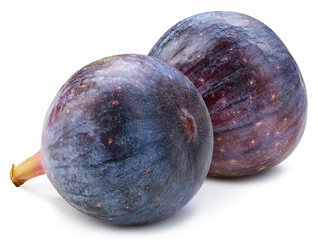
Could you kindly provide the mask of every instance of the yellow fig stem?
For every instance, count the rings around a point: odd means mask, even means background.
[[[41,175],[45,174],[42,163],[41,158],[41,150],[38,151],[38,152],[18,165],[19,166],[12,165],[12,168],[10,172],[10,177],[13,183],[16,187],[18,187],[25,183],[28,180]]]

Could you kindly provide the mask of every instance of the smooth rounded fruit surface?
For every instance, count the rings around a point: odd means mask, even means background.
[[[119,55],[102,59],[86,66],[74,74],[59,91],[47,113],[44,124],[42,138],[42,161],[45,172],[56,189],[67,202],[82,212],[112,224],[127,225],[135,225],[149,223],[165,218],[180,209],[196,194],[207,175],[212,155],[213,134],[210,117],[202,97],[193,84],[180,72],[163,61],[148,56],[136,55]]]
[[[246,15],[232,12],[207,12],[190,17],[178,23],[165,33],[148,54],[165,61],[185,74],[194,84],[202,95],[210,114],[214,132],[214,150],[209,175],[214,176],[226,177],[250,175],[267,169],[283,161],[294,149],[302,136],[305,126],[307,111],[307,100],[304,82],[295,61],[285,46],[275,33],[260,21]]]

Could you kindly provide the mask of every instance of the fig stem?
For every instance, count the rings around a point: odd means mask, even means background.
[[[41,158],[41,151],[40,149],[37,153],[32,156],[28,158],[17,166],[16,167],[13,163],[10,173],[10,177],[13,183],[16,187],[18,187],[25,183],[28,180],[41,175],[45,174],[42,163]]]

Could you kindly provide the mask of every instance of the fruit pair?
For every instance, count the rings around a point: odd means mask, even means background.
[[[296,146],[302,135],[306,120],[307,103],[305,87],[297,65],[282,42],[267,26],[248,16],[230,12],[210,12],[193,16],[180,22],[170,29],[155,45],[148,56],[136,55],[122,55],[105,58],[86,66],[73,75],[60,90],[49,109],[44,122],[41,151],[11,171],[11,178],[16,185],[45,172],[52,184],[65,200],[84,213],[113,224],[130,225],[150,223],[166,217],[183,207],[198,191],[207,174],[226,177],[247,175],[262,171],[277,164],[286,158]],[[215,146],[212,159],[213,133]]]

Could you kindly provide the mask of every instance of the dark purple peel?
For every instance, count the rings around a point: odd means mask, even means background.
[[[41,156],[45,173],[55,188],[65,200],[77,209],[86,214],[112,224],[125,225],[136,225],[154,222],[169,216],[183,207],[198,191],[207,175],[212,155],[213,133],[208,111],[200,94],[190,81],[181,73],[164,62],[155,58],[139,55],[120,55],[102,59],[86,66],[73,75],[58,92],[47,113],[43,126]]]
[[[265,25],[259,21],[246,15],[232,12],[209,12],[196,15],[183,20],[166,32],[148,54],[163,60],[175,67],[187,76],[199,90],[208,108],[212,121],[215,141],[212,164],[209,172],[209,176],[231,177],[249,175],[265,170],[281,162],[294,150],[301,138],[305,127],[307,112],[307,100],[304,82],[296,63],[285,46],[275,33]]]

